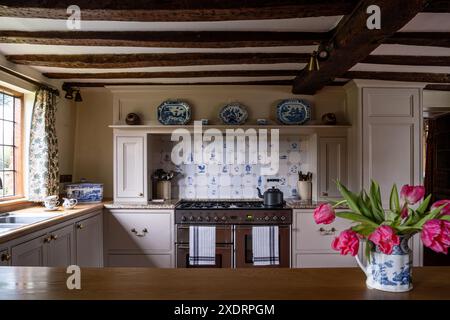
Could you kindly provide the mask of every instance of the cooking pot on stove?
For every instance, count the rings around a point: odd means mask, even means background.
[[[283,198],[283,192],[278,189],[274,187],[272,187],[264,192],[264,194],[261,194],[261,190],[257,187],[258,193],[258,197],[262,199],[264,199],[264,206],[271,207],[282,207],[284,203]]]

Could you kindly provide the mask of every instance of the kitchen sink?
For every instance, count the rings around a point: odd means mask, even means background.
[[[44,214],[28,213],[22,213],[18,214],[14,213],[5,213],[0,215],[0,234],[7,232],[11,230],[19,228],[24,226],[33,224],[61,215],[61,213]]]

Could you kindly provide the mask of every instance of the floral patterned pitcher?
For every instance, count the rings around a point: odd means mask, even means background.
[[[355,256],[359,266],[363,270],[367,277],[366,284],[368,288],[391,292],[404,292],[412,289],[412,252],[408,245],[409,238],[401,237],[400,244],[393,247],[392,254],[385,254],[380,251],[377,246],[372,248],[367,266],[366,268],[361,262],[357,256]]]

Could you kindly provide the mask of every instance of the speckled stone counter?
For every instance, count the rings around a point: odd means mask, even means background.
[[[314,209],[321,204],[326,203],[325,201],[311,201],[293,200],[287,200],[286,202],[286,206],[293,209],[306,209],[304,210],[310,209]],[[338,209],[347,209],[349,208],[345,205],[341,205],[336,208]]]
[[[107,209],[174,209],[179,200],[175,199],[173,200],[169,200],[162,202],[156,202],[149,201],[149,202],[145,204],[125,203],[108,203],[103,206]]]

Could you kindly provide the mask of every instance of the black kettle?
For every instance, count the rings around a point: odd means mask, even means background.
[[[274,187],[272,187],[272,188],[265,191],[264,194],[261,194],[261,190],[257,187],[259,198],[264,199],[264,206],[269,207],[282,207],[284,203],[283,198],[283,192],[278,189]]]

